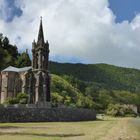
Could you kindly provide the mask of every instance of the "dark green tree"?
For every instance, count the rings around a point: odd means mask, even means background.
[[[10,65],[15,66],[15,63],[19,54],[18,51],[17,47],[13,45],[12,46],[9,42],[9,39],[8,38],[3,36],[3,34],[0,34],[0,61],[1,59],[0,69],[4,69],[6,67]]]
[[[20,68],[22,67],[31,66],[31,62],[28,52],[26,52],[28,51],[24,52],[18,56],[18,58],[16,62],[16,66]]]

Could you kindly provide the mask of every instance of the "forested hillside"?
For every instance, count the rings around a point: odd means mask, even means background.
[[[52,73],[60,75],[71,75],[74,77],[78,78],[78,79],[88,83],[95,83],[107,88],[115,89],[120,90],[125,90],[133,92],[140,92],[140,70],[128,68],[124,68],[106,64],[76,64],[64,63],[50,62],[50,69],[51,73]]]

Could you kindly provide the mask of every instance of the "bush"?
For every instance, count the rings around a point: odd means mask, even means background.
[[[3,104],[0,104],[0,107],[3,107]]]
[[[110,104],[107,109],[106,114],[112,116],[117,117],[118,116],[122,117],[126,116],[130,116],[133,117],[137,115],[132,109],[128,108],[129,107],[125,105],[115,104]]]
[[[132,109],[128,108],[127,107],[126,114],[125,116],[130,117],[136,117],[137,116],[137,112],[136,114]]]
[[[19,100],[19,104],[27,104],[27,99],[25,98],[23,98]]]
[[[18,93],[16,97],[8,97],[5,102],[4,104],[26,104],[28,100],[28,95],[25,93],[19,93],[19,95]]]
[[[94,107],[94,103],[91,97],[92,96],[84,96],[86,97],[82,96],[78,99],[78,100],[76,104],[77,107],[80,108],[87,108],[92,109]]]
[[[71,99],[72,98],[66,95],[64,98],[64,104],[66,105],[70,105],[72,103]]]
[[[54,106],[59,106],[57,105],[63,103],[64,97],[63,99],[63,95],[62,97],[59,93],[55,92],[53,93],[52,94],[52,101]]]
[[[28,99],[28,95],[25,93],[18,93],[17,96],[18,100],[23,99],[23,98]]]
[[[16,98],[8,97],[5,102],[5,104],[18,104],[19,102],[20,101]]]
[[[28,100],[28,95],[25,93],[18,93],[17,96],[17,98],[20,104],[26,104]]]

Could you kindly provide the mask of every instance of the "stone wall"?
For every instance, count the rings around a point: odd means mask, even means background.
[[[6,108],[2,107],[1,109],[0,107],[0,122],[46,122],[69,121],[84,121],[95,120],[96,118],[96,113],[94,111],[86,109],[67,108],[32,108]]]

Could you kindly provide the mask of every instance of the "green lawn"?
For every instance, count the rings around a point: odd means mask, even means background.
[[[107,117],[102,120],[93,121],[85,122],[70,122],[66,123],[62,122],[36,123],[0,123],[0,140],[140,140],[140,119],[138,118],[107,118]]]

